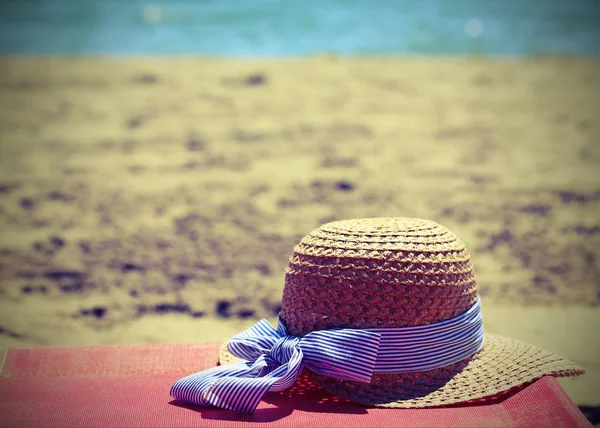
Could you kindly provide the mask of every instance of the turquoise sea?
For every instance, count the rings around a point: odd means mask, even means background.
[[[181,0],[154,2],[133,0],[0,0],[0,53],[55,54],[106,54],[113,55],[146,54],[196,54],[228,56],[294,56],[321,53],[354,54],[461,54],[516,55],[553,53],[595,55],[600,53],[600,0],[329,0],[315,1],[271,0]]]

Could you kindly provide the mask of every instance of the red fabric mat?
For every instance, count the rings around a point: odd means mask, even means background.
[[[10,349],[6,356],[0,379],[0,427],[245,427],[249,426],[272,427],[398,427],[402,426],[435,427],[467,426],[472,427],[496,426],[501,427],[587,427],[592,426],[553,378],[545,377],[503,401],[494,404],[432,409],[389,409],[367,408],[341,400],[313,385],[303,376],[291,390],[269,394],[253,415],[242,415],[220,410],[190,406],[173,400],[169,395],[170,385],[181,376],[213,366],[217,363],[218,344],[188,344],[184,345],[151,345]]]

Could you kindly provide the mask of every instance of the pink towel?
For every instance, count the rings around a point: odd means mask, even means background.
[[[492,404],[430,409],[400,409],[368,408],[342,400],[312,384],[305,375],[301,375],[294,387],[284,392],[268,394],[252,416],[214,409],[190,406],[173,400],[169,395],[169,389],[177,378],[217,365],[218,343],[200,344],[68,347],[8,349],[0,375],[0,427],[249,427],[397,427],[401,426],[430,427],[466,426],[471,427],[588,427],[592,426],[553,377],[545,377],[506,399]]]

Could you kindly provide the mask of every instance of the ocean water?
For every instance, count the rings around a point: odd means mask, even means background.
[[[163,55],[168,54],[199,54],[231,56],[293,56],[320,53],[355,54],[459,54],[514,55],[554,53],[596,55],[600,53],[600,0],[324,0],[320,1],[250,0],[180,0],[157,2],[137,0],[0,0],[0,53],[55,54]]]

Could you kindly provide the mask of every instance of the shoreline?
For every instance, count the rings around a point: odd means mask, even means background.
[[[131,53],[78,54],[60,53],[51,54],[43,53],[18,53],[0,52],[0,60],[58,60],[62,61],[79,60],[86,60],[147,61],[169,61],[176,60],[238,62],[281,62],[315,60],[339,60],[360,61],[365,60],[370,62],[374,60],[393,61],[424,61],[435,62],[458,61],[508,62],[539,61],[549,60],[554,61],[568,60],[594,63],[600,61],[600,54],[595,55],[572,53],[542,53],[520,54],[490,54],[472,53],[438,54],[434,55],[426,54],[405,54],[401,53],[389,54],[350,54],[336,53],[323,51],[309,54],[284,56],[274,55],[226,55],[190,53],[186,54],[153,54]]]

